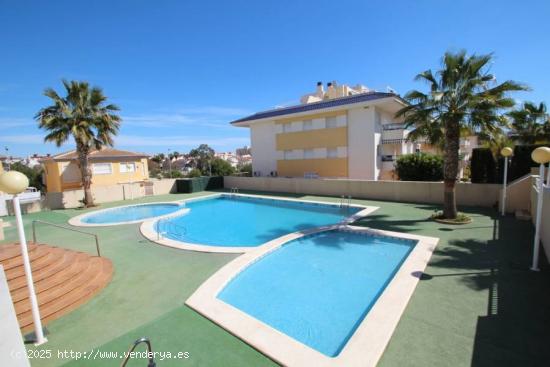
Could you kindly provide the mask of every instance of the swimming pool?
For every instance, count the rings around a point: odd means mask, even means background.
[[[156,218],[169,215],[185,208],[178,203],[151,203],[149,204],[143,204],[124,206],[100,210],[85,214],[72,218],[69,222],[70,224],[83,226],[106,225],[114,225],[140,222],[147,219]]]
[[[338,354],[414,246],[417,241],[333,230],[297,239],[286,244],[252,264],[231,281],[217,297],[221,300],[330,357],[334,357]]]
[[[158,236],[166,239],[188,244],[196,244],[215,247],[236,248],[249,248],[258,246],[283,235],[310,228],[340,223],[366,208],[361,206],[341,207],[337,205],[331,204],[257,197],[238,195],[220,195],[212,198],[185,202],[189,212],[179,216],[172,216],[156,222],[153,227]]]
[[[283,365],[347,366],[376,366],[399,320],[438,241],[436,238],[350,226],[335,225],[306,231],[300,234],[294,233],[268,243],[238,257],[218,271],[202,284],[185,303],[192,308],[273,359]]]

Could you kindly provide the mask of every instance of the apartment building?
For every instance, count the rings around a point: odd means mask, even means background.
[[[393,172],[395,158],[400,155],[422,150],[422,144],[407,141],[407,131],[402,120],[395,117],[395,113],[405,106],[406,102],[395,93],[374,91],[360,85],[353,87],[339,85],[335,82],[328,83],[326,91],[320,81],[315,92],[303,96],[299,105],[260,112],[231,122],[233,126],[250,128],[253,174],[257,176],[318,177],[362,179],[373,180],[396,178]]]

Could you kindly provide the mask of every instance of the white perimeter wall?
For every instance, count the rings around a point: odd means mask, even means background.
[[[338,179],[319,179],[256,177],[237,177],[229,176],[224,178],[224,184],[226,188],[235,187],[245,190],[250,190],[333,196],[350,195],[355,198],[422,203],[441,203],[443,198],[443,182],[385,181],[358,180]],[[457,183],[457,205],[491,207],[498,202],[501,185],[495,184],[483,184]]]

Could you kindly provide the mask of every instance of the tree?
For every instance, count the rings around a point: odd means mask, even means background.
[[[150,159],[158,164],[159,164],[164,161],[165,157],[166,156],[162,153],[158,154],[156,154]]]
[[[169,159],[172,160],[177,159],[181,154],[177,151],[172,152],[174,153],[169,153],[168,156]]]
[[[236,171],[235,170],[231,165],[230,163],[220,158],[214,158],[211,162],[211,167],[212,175],[215,176],[227,176],[232,174]]]
[[[209,165],[214,156],[215,152],[213,149],[206,144],[201,144],[200,146],[190,151],[189,154],[190,159],[193,160],[195,168],[198,168],[204,174],[209,174],[210,168],[209,170]]]
[[[201,171],[199,169],[195,168],[189,172],[187,176],[188,178],[201,177],[202,175]]]
[[[99,87],[90,87],[88,82],[70,81],[63,80],[66,96],[62,98],[53,88],[47,88],[43,94],[53,100],[53,105],[41,109],[35,116],[39,123],[39,127],[49,132],[43,139],[47,142],[53,142],[59,147],[72,136],[75,140],[84,191],[84,205],[89,207],[94,205],[91,189],[91,172],[89,164],[89,156],[92,149],[100,149],[105,146],[113,146],[113,138],[118,132],[121,119],[115,112],[120,110],[115,104],[106,104],[107,98]]]
[[[252,164],[250,163],[246,163],[241,165],[238,167],[238,170],[241,174],[242,175],[252,176]]]
[[[400,180],[405,181],[441,181],[443,177],[443,161],[441,156],[427,153],[415,153],[411,154],[406,154],[399,157],[396,162],[396,171]]]
[[[511,120],[512,136],[515,140],[523,144],[532,144],[548,142],[550,139],[550,121],[545,103],[541,102],[538,106],[531,102],[525,102],[521,108],[508,112],[507,115]]]
[[[459,162],[459,143],[461,128],[467,128],[474,132],[485,131],[492,131],[505,123],[504,117],[500,114],[503,109],[514,107],[514,100],[507,96],[508,92],[526,90],[526,87],[513,81],[508,81],[498,84],[493,75],[489,72],[488,67],[492,59],[492,55],[467,55],[464,50],[457,53],[446,52],[442,61],[442,68],[434,74],[431,70],[427,70],[417,75],[415,80],[427,82],[430,90],[426,93],[416,90],[409,91],[405,98],[410,104],[397,112],[396,117],[403,117],[407,127],[412,127],[420,133],[439,135],[443,140],[444,162],[444,184],[443,217],[449,219],[455,219],[457,215],[455,188],[458,174]]]
[[[43,186],[42,181],[42,174],[43,170],[41,166],[37,166],[32,168],[23,164],[20,162],[16,162],[10,165],[10,170],[20,172],[26,175],[29,180],[29,186],[37,188],[38,190],[42,190]]]

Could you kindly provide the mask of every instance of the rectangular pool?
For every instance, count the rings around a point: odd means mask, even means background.
[[[331,230],[307,236],[288,242],[249,265],[229,282],[216,297],[220,300],[231,305],[300,342],[330,357],[337,356],[365,317],[414,247],[418,241],[347,231]]]

